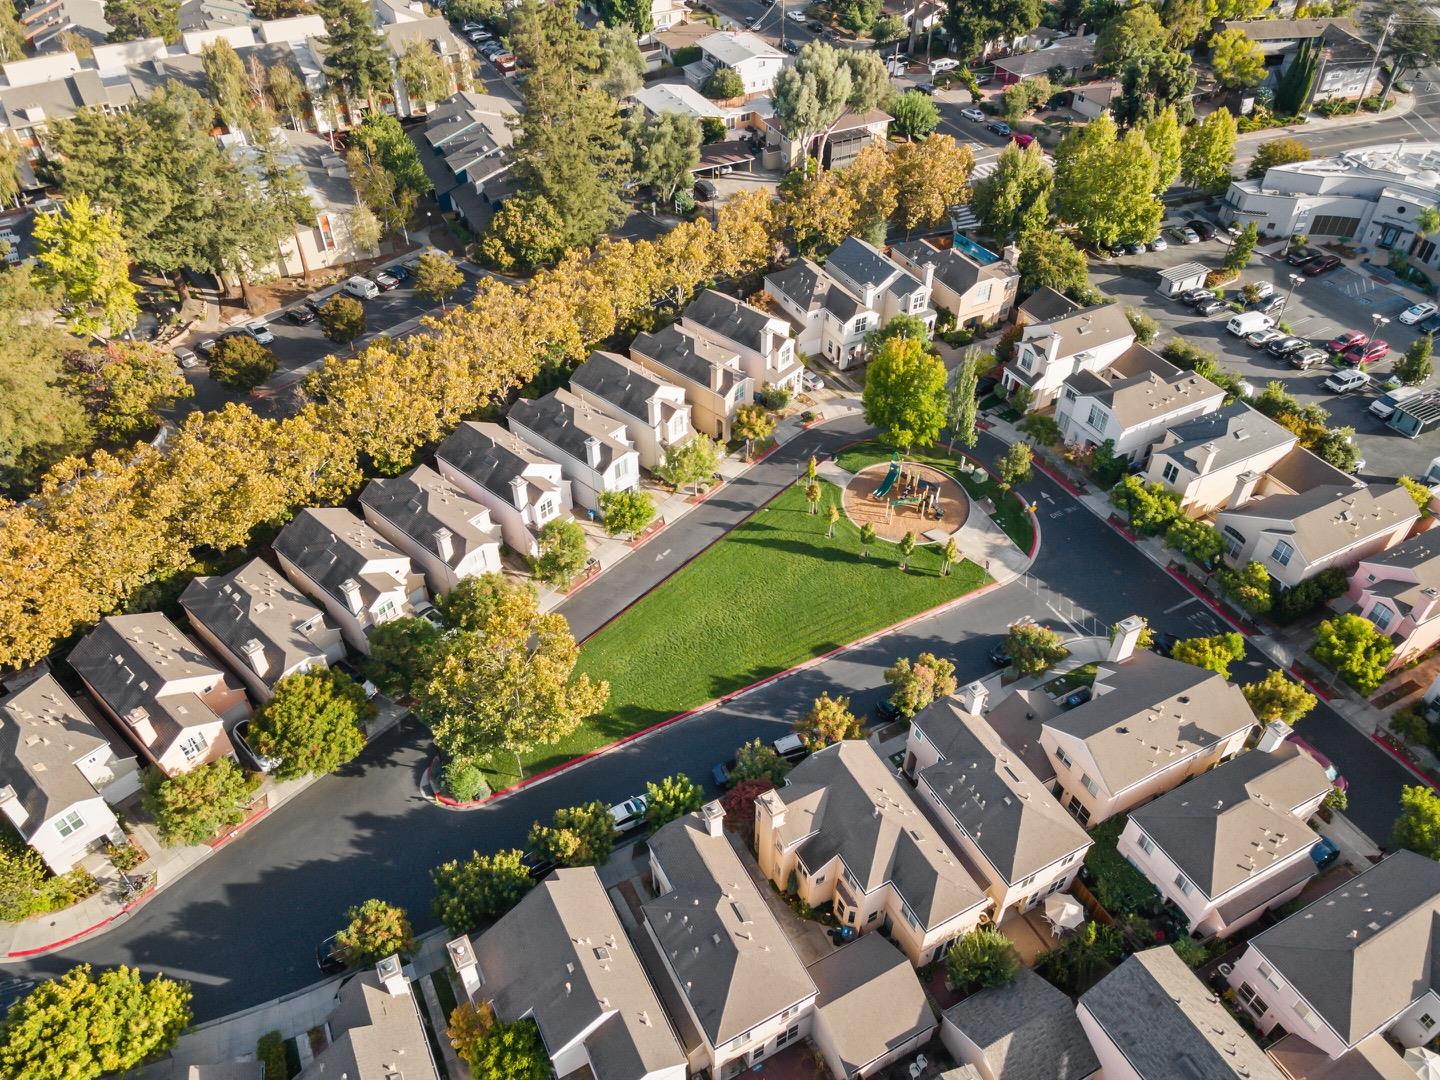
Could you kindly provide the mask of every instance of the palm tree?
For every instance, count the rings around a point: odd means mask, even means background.
[[[876,532],[873,525],[866,521],[862,526],[860,530],[859,536],[861,544],[861,555],[862,559],[868,557],[868,547],[873,543],[876,538]]]
[[[901,558],[900,567],[902,571],[908,571],[908,560],[915,550],[916,544],[916,540],[913,531],[907,531],[902,538],[898,545]]]
[[[840,512],[838,507],[832,502],[828,505],[827,514],[827,538],[833,538],[834,529],[840,518]]]
[[[960,556],[958,545],[953,535],[948,541],[942,553],[943,559],[942,572],[942,576],[948,576],[952,564],[958,560]]]

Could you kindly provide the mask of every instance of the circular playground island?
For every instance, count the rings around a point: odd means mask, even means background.
[[[918,544],[938,542],[959,530],[969,516],[970,500],[958,481],[936,468],[911,462],[886,462],[868,466],[852,477],[843,492],[843,510],[856,525],[872,524],[878,537],[897,543],[907,532],[913,532]]]

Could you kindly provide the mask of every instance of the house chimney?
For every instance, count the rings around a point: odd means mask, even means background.
[[[339,586],[347,607],[351,614],[358,616],[363,613],[363,604],[359,584],[354,578],[347,578]]]
[[[1020,255],[1020,250],[1016,244],[1007,244],[1002,251],[1002,261],[1005,266],[1013,271],[1018,271],[1018,262]]]
[[[1277,719],[1265,725],[1256,748],[1260,753],[1273,753],[1280,748],[1292,731],[1291,727],[1283,721]]]
[[[756,800],[756,808],[762,808],[768,817],[773,830],[783,827],[786,817],[786,806],[775,791],[771,790],[760,795]]]
[[[1253,471],[1246,471],[1238,476],[1230,497],[1226,505],[1230,509],[1238,509],[1249,503],[1261,478],[1260,473]]]
[[[933,261],[921,264],[923,282],[926,288],[933,288],[935,265]]]
[[[717,799],[704,804],[700,810],[700,814],[708,835],[715,837],[721,836],[723,831],[724,811],[722,805]]]
[[[142,706],[137,706],[124,715],[125,722],[133,731],[137,739],[147,746],[153,744],[155,740],[155,732],[147,709]]]
[[[1141,634],[1146,626],[1145,620],[1138,616],[1132,615],[1116,623],[1112,629],[1112,637],[1107,658],[1108,662],[1119,663],[1129,659],[1134,653]]]
[[[410,992],[410,985],[403,972],[400,960],[398,955],[392,955],[380,961],[376,966],[376,972],[382,987],[392,996],[408,996]]]
[[[722,366],[718,363],[711,363],[710,368],[710,373],[709,388],[714,392],[718,392],[721,387],[723,372]]]
[[[17,826],[22,825],[28,818],[28,812],[23,804],[18,799],[13,786],[7,785],[0,788],[0,808],[11,822]]]
[[[455,971],[459,977],[468,998],[473,1000],[482,983],[477,962],[468,936],[463,935],[448,942],[446,946],[448,956]]]
[[[1218,453],[1218,448],[1214,442],[1210,442],[1201,446],[1197,453],[1197,473],[1202,476],[1208,473]]]
[[[525,510],[527,503],[527,482],[523,476],[514,476],[510,482],[513,503],[517,510]]]
[[[266,672],[268,665],[263,646],[257,638],[252,638],[243,643],[241,649],[246,661],[257,674],[263,676]]]
[[[962,687],[958,694],[961,706],[966,712],[976,716],[981,716],[988,699],[988,690],[982,681],[975,680]]]
[[[658,394],[652,394],[647,400],[647,418],[648,426],[653,429],[659,426],[661,422],[661,401]]]
[[[447,528],[442,526],[434,531],[433,536],[434,547],[441,560],[448,564],[454,555],[453,533]]]
[[[600,464],[600,453],[601,447],[600,440],[593,436],[588,436],[585,441],[585,456],[587,465],[593,469],[598,469]]]

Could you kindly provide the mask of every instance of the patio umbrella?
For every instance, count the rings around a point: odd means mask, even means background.
[[[1413,1070],[1419,1080],[1440,1080],[1440,1056],[1423,1048],[1418,1047],[1405,1050],[1403,1061]]]
[[[1081,925],[1085,921],[1084,908],[1072,897],[1063,893],[1055,893],[1045,899],[1045,914],[1052,923],[1064,929],[1072,929]]]

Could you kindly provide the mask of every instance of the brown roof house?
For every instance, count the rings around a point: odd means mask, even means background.
[[[979,1080],[1085,1080],[1098,1074],[1099,1062],[1077,1018],[1073,1000],[1029,969],[1020,967],[1009,984],[975,993],[945,1011],[941,1031],[942,1041],[956,1059],[974,1070]]]
[[[934,1034],[939,1024],[910,961],[880,934],[862,936],[810,965],[808,971],[818,990],[812,1039],[836,1080],[868,1077],[920,1049]]]
[[[374,969],[362,972],[342,984],[336,996],[336,1008],[327,1021],[331,1042],[300,1071],[299,1080],[439,1080],[439,1074],[430,1048],[413,989],[403,973],[398,955],[383,959]]]

